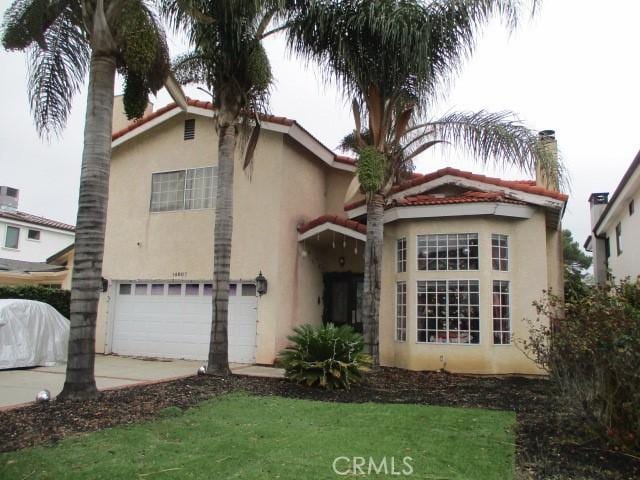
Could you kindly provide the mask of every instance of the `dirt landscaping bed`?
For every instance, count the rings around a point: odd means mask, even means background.
[[[547,380],[516,377],[477,377],[428,372],[410,372],[397,369],[383,368],[366,376],[361,386],[349,391],[328,392],[306,388],[278,379],[235,376],[225,379],[196,376],[159,384],[138,386],[103,392],[98,400],[86,402],[54,402],[0,412],[0,451],[9,451],[41,444],[54,443],[69,435],[152,419],[158,412],[168,407],[190,408],[203,400],[228,392],[244,391],[258,395],[276,395],[286,397],[341,402],[409,403],[484,408],[516,411],[518,420],[517,445],[518,465],[522,478],[543,479],[635,479],[640,478],[640,459],[610,450],[594,440],[586,441],[579,421],[570,421],[560,414],[550,395],[552,386]]]

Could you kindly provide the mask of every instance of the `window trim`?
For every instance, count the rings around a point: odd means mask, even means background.
[[[458,232],[456,233],[439,233],[417,234],[415,236],[415,258],[416,262],[415,265],[417,273],[442,272],[478,272],[482,270],[481,242],[480,243],[481,236],[479,232]],[[478,265],[476,269],[462,269],[450,270],[447,262],[447,269],[441,270],[442,269],[430,270],[428,267],[428,238],[427,241],[427,256],[425,259],[426,263],[426,267],[424,270],[419,268],[419,237],[440,236],[448,236],[451,235],[476,235],[478,253],[477,257],[468,257],[470,261],[471,258],[477,259]]]
[[[2,246],[3,249],[5,249],[13,251],[19,251],[20,244],[21,228],[21,227],[14,225],[6,224]],[[7,246],[7,240],[9,229],[10,228],[17,229],[18,233],[16,247],[11,247]]]
[[[507,234],[495,233],[491,233],[491,268],[493,272],[499,272],[508,273],[512,270],[510,268],[511,266],[511,256],[510,239],[509,241],[510,236]],[[506,237],[507,241],[507,245],[506,249],[507,253],[506,257],[507,263],[507,270],[495,269],[493,267],[493,259],[494,261],[493,252],[493,237],[494,235]],[[502,247],[497,247],[500,248]]]
[[[491,336],[492,340],[492,345],[496,347],[506,347],[513,346],[513,326],[512,295],[512,289],[511,287],[512,283],[510,280],[492,279],[491,287],[491,304],[492,312],[491,310],[492,330],[491,328],[492,334]],[[508,317],[509,325],[509,343],[502,343],[496,344],[493,338],[493,336],[496,332],[493,326],[493,321],[495,320],[493,314],[493,309],[494,305],[493,300],[493,287],[495,282],[502,282],[507,284],[508,288],[508,303],[509,319]],[[500,330],[500,333],[505,333],[505,331]]]
[[[27,240],[34,242],[40,242],[41,240],[41,235],[42,231],[37,229],[29,228],[27,230]],[[38,238],[30,238],[29,235],[31,231],[38,232]]]
[[[408,319],[407,312],[407,303],[408,297],[407,282],[403,280],[395,282],[395,300],[394,304],[395,310],[394,341],[400,343],[407,343],[407,328],[408,324],[407,319]],[[399,288],[400,284],[404,286],[404,328],[400,328],[398,324],[399,317],[398,312],[399,302],[398,304]],[[398,334],[400,330],[404,330],[404,339],[400,339]]]
[[[408,259],[407,252],[408,252],[406,236],[396,239],[396,273],[407,273],[407,257]],[[400,265],[401,261],[400,260],[399,255],[401,251],[405,253],[402,260],[402,269],[400,269]],[[400,242],[403,242],[403,248],[400,248]]]
[[[177,212],[210,210],[215,210],[216,197],[217,193],[218,164],[213,164],[211,165],[192,166],[181,169],[172,169],[156,171],[151,172],[149,196],[149,208],[148,212],[151,214],[161,214]],[[183,206],[181,209],[169,210],[152,210],[153,188],[153,175],[160,174],[173,173],[175,172],[183,172],[185,173],[184,177],[185,187],[183,191]],[[202,169],[204,168],[213,168],[215,173],[213,177],[215,182],[214,188],[215,190],[212,205],[211,207],[195,208],[191,208],[187,209],[183,207],[186,205],[186,194],[187,170],[193,170]]]
[[[482,343],[482,281],[478,278],[436,278],[432,279],[418,279],[414,282],[416,286],[415,297],[416,300],[415,305],[415,317],[416,321],[415,326],[416,337],[414,343],[418,345],[444,347],[454,346],[469,347],[480,347]],[[448,288],[448,281],[467,281],[469,282],[474,281],[478,282],[478,334],[479,336],[478,343],[451,343],[447,342],[443,343],[426,341],[422,342],[418,341],[418,309],[419,305],[417,300],[418,292],[418,282],[422,281],[426,283],[432,281],[434,282],[443,281],[447,283]],[[428,322],[426,330],[428,331]]]

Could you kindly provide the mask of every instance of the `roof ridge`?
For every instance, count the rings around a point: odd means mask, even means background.
[[[21,211],[17,211],[0,210],[0,217],[5,218],[12,219],[16,221],[21,221],[27,223],[32,223],[37,225],[46,226],[54,229],[71,231],[75,232],[75,226],[55,220]]]

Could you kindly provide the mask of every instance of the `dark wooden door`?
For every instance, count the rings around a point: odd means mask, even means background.
[[[359,332],[362,332],[362,323],[361,318],[363,275],[349,272],[336,272],[324,274],[324,310],[323,319],[324,323],[332,323],[336,325],[349,325]]]

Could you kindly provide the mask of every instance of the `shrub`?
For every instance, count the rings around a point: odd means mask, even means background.
[[[640,452],[640,284],[624,281],[617,285],[591,288],[579,302],[565,304],[563,309],[559,298],[549,294],[536,306],[539,313],[551,319],[551,329],[538,325],[532,328],[530,341],[525,343],[525,347],[559,385],[563,403],[572,411],[578,414],[589,428],[618,448]]]
[[[20,299],[40,301],[48,304],[52,306],[67,319],[70,317],[70,291],[34,285],[28,285],[12,286],[0,285],[0,299]]]
[[[285,376],[292,381],[310,386],[317,386],[328,389],[349,389],[352,383],[357,382],[370,362],[369,356],[361,352],[364,346],[363,337],[348,326],[335,326],[331,324],[319,326],[304,325],[294,328],[294,334],[287,337],[292,344],[281,352],[278,360],[285,370]]]

